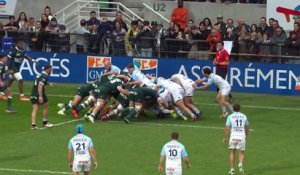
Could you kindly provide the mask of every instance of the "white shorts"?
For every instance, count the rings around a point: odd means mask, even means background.
[[[193,86],[194,82],[192,81],[190,82],[184,87],[185,89],[185,91],[184,96],[187,97],[192,97],[194,92],[194,90]]]
[[[23,79],[23,78],[20,72],[15,73],[13,74],[13,78],[18,81]]]
[[[229,149],[234,149],[244,151],[246,146],[246,139],[244,138],[230,138],[229,145]]]
[[[167,167],[166,170],[166,175],[182,175],[182,168],[175,168]]]
[[[86,161],[75,161],[74,159],[73,164],[73,169],[72,167],[73,172],[80,172],[84,171],[85,172],[89,172],[91,168],[91,162],[90,160]]]
[[[180,87],[181,88],[176,88],[172,89],[171,94],[172,94],[173,100],[175,103],[180,100],[182,100],[184,95],[184,89]]]
[[[218,92],[220,92],[222,96],[228,96],[230,94],[231,88],[230,86],[223,89],[219,89],[221,90]]]

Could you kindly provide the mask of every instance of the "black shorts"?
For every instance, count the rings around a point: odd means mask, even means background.
[[[30,99],[32,105],[36,104],[40,104],[39,101],[39,97],[37,96],[31,96]],[[43,103],[41,104],[44,104],[48,102],[48,99],[46,95],[43,95]]]

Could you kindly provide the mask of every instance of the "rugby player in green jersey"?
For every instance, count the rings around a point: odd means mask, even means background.
[[[18,87],[20,95],[20,101],[27,101],[31,100],[29,98],[24,96],[23,89],[23,78],[20,71],[20,68],[24,58],[35,63],[37,63],[37,61],[28,56],[24,49],[24,44],[23,40],[18,40],[15,47],[11,49],[8,55],[6,56],[10,59],[9,62],[9,72],[11,73],[10,78],[8,82],[8,87],[10,87],[15,79],[16,80],[18,81]]]
[[[48,99],[46,95],[45,88],[46,85],[54,86],[53,85],[52,83],[48,83],[48,76],[51,74],[52,70],[52,66],[50,65],[48,65],[44,67],[43,72],[39,75],[37,77],[33,85],[31,94],[30,98],[32,105],[33,110],[32,111],[32,129],[38,129],[37,125],[36,127],[37,112],[38,114],[39,105],[42,105],[43,109],[42,115],[43,117],[43,127],[51,127],[54,125],[49,123],[48,122],[47,116],[48,114]]]
[[[7,107],[5,111],[8,113],[13,113],[17,112],[12,108],[12,95],[10,91],[5,83],[4,79],[4,74],[6,74],[8,70],[7,64],[8,62],[8,60],[6,56],[0,56],[0,91],[4,93],[3,96],[1,93],[0,98],[0,99],[7,100]]]

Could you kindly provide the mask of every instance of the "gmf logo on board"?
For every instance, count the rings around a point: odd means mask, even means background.
[[[87,77],[86,81],[89,82],[97,80],[100,76],[102,71],[104,70],[104,62],[108,61],[111,62],[111,57],[107,57],[91,56],[87,56]]]
[[[158,60],[156,59],[152,59],[138,58],[134,58],[133,60],[133,64],[139,68],[142,72],[146,74],[150,74],[156,76],[157,76],[158,72]]]

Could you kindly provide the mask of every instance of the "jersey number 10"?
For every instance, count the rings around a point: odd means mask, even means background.
[[[172,149],[174,150],[170,149],[169,152],[169,156],[175,156],[173,157],[177,156],[178,153],[176,149]]]

